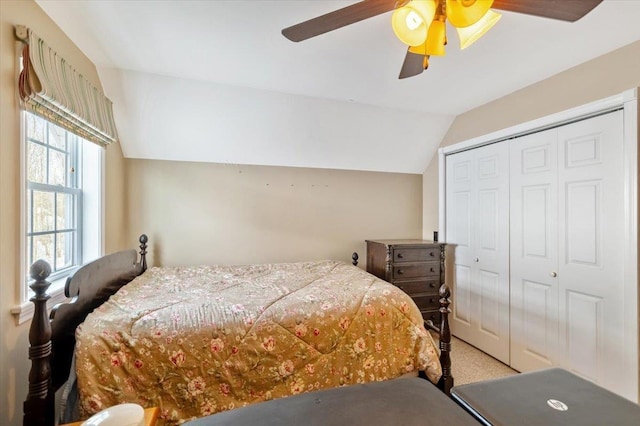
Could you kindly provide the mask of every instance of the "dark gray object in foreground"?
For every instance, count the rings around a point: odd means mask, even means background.
[[[534,425],[557,426],[578,425],[583,426],[594,425],[640,426],[640,406],[582,378],[560,368],[548,369],[454,387],[451,392],[452,398],[484,424],[493,426],[504,425]]]
[[[377,426],[400,425],[407,426],[454,425],[461,426],[478,424],[472,417],[429,382],[420,378],[401,378],[388,381],[349,386],[307,393],[256,404],[220,413],[185,423],[185,426],[247,425],[276,426],[294,425],[317,426],[347,425],[352,426]]]

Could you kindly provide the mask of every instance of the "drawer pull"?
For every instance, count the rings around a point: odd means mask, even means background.
[[[430,252],[430,256],[433,257],[435,256],[435,253],[434,252]]]
[[[435,299],[434,298],[430,298],[430,303],[434,303],[435,301]]]
[[[401,269],[398,269],[397,271],[398,275],[401,275],[405,272]]]
[[[431,272],[435,272],[435,270],[432,266],[430,269]]]
[[[429,284],[430,288],[435,288],[436,286],[436,284],[435,283],[431,283]]]
[[[402,253],[398,253],[397,256],[397,257],[401,259],[405,257],[403,255]]]

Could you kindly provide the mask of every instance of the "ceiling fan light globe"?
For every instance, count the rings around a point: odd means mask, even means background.
[[[462,28],[456,28],[460,41],[460,48],[464,49],[468,47],[483,36],[487,32],[499,21],[502,15],[490,9],[482,18],[482,19],[473,25]]]
[[[428,42],[424,41],[426,42],[421,45],[415,46],[410,46],[408,50],[412,53],[422,55],[424,56],[427,55],[426,50],[426,43]]]
[[[445,47],[446,43],[446,26],[444,21],[438,20],[434,20],[429,29],[427,39],[425,44],[426,46],[426,54],[429,55],[442,56],[446,55]]]
[[[446,14],[447,18],[452,25],[457,28],[462,28],[470,26],[479,21],[490,9],[493,3],[493,0],[446,0]]]
[[[428,29],[432,22],[435,14],[436,5],[434,0],[414,0],[406,5],[394,11],[392,17],[392,27],[397,37],[404,43],[410,46],[418,46],[424,43],[427,37]]]
[[[407,15],[405,20],[407,28],[411,31],[415,30],[424,22],[422,19],[415,11],[411,10]]]

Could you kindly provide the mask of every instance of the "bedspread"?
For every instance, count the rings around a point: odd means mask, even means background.
[[[423,327],[421,314],[411,299],[399,289],[349,264],[332,261],[236,266],[154,267],[124,287],[86,318],[76,331],[76,366],[82,413],[85,417],[117,403],[132,402],[161,408],[160,424],[173,424],[252,403],[324,388],[395,378],[408,372],[423,370],[434,384],[442,374],[437,351],[430,335]]]

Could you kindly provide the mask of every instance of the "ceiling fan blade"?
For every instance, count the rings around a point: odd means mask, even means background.
[[[573,22],[578,20],[587,14],[602,2],[602,0],[494,0],[492,8],[508,11],[567,21]]]
[[[403,79],[415,76],[421,74],[428,66],[428,58],[424,55],[413,53],[408,50],[406,55],[399,75],[399,79]]]
[[[305,40],[327,32],[376,16],[394,9],[396,4],[396,0],[364,0],[362,1],[292,26],[282,30],[282,34],[291,41],[297,42]]]

